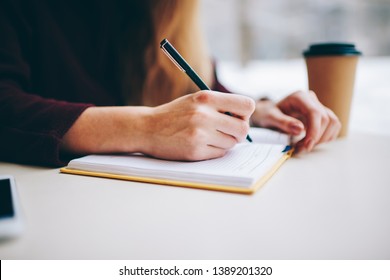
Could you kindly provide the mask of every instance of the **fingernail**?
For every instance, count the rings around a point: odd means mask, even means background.
[[[299,125],[295,123],[291,123],[289,127],[291,132],[294,134],[300,134],[302,131],[302,127]]]

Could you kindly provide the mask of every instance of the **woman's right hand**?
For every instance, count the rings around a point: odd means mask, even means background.
[[[62,151],[75,154],[133,152],[140,152],[154,157],[173,160],[184,160],[195,161],[221,157],[236,144],[244,140],[249,130],[249,119],[255,108],[254,100],[244,96],[208,91],[200,91],[179,98],[165,104],[155,107],[92,107],[87,109],[77,120],[63,138]],[[226,115],[225,112],[233,113],[234,117]]]
[[[255,104],[253,100],[247,97],[231,94],[207,91],[199,91],[199,92],[181,97],[169,103],[150,109],[150,113],[146,119],[146,124],[143,128],[145,144],[143,152],[156,157],[175,160],[202,160],[220,157],[239,142],[244,141],[249,130],[249,119],[255,108]],[[232,113],[234,117],[225,114],[226,111]]]

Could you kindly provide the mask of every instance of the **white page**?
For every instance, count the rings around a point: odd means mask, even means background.
[[[249,133],[254,143],[261,143],[276,144],[289,145],[291,136],[280,132],[268,129],[262,128],[251,128]]]

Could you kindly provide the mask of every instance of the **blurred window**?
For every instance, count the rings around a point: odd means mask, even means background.
[[[303,49],[313,42],[336,41],[353,42],[363,51],[365,56],[390,56],[390,0],[255,0],[201,0],[202,21],[212,54],[218,59],[239,61],[243,64],[250,60],[257,59],[283,59],[300,57]]]

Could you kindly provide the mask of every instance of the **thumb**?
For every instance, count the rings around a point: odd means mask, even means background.
[[[273,127],[291,135],[297,135],[301,134],[304,130],[305,128],[303,123],[299,120],[283,113],[283,112],[278,109],[276,110],[272,110],[272,113],[270,113],[267,123],[267,126]]]

